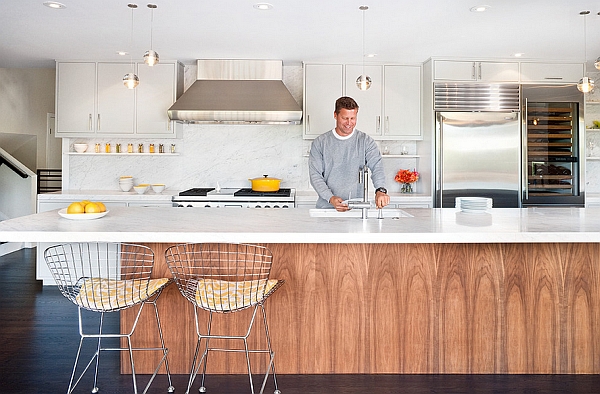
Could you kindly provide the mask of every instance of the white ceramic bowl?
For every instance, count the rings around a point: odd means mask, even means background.
[[[77,153],[82,153],[86,151],[88,147],[88,145],[87,144],[77,143],[73,145],[74,148]]]
[[[120,185],[119,185],[122,191],[126,192],[130,191],[133,185],[131,184],[126,184],[120,183]]]
[[[133,187],[135,191],[139,194],[144,194],[148,188],[148,186],[146,185],[138,185]]]
[[[160,193],[165,189],[165,185],[163,184],[152,184],[151,186],[154,192],[156,193]]]

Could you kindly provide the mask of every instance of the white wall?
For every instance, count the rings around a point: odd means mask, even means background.
[[[39,166],[44,167],[46,160],[46,141],[47,113],[54,113],[55,104],[55,69],[6,69],[0,68],[0,133],[31,135],[37,137],[37,147],[36,151],[21,152],[20,154],[30,155],[34,157],[19,157],[20,161],[27,164],[29,168],[33,162]],[[6,151],[13,152],[13,147],[9,146],[11,139],[3,139],[2,146]],[[34,173],[37,168],[30,168]]]

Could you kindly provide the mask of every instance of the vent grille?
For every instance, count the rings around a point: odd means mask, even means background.
[[[469,84],[447,83],[436,83],[434,86],[434,110],[439,111],[505,111],[509,110],[516,111],[520,111],[520,86],[517,84]]]

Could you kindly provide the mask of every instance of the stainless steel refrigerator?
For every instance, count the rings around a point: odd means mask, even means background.
[[[520,118],[519,113],[505,112],[440,112],[436,114],[439,133],[439,169],[437,199],[440,203],[438,207],[455,207],[455,197],[479,196],[493,198],[493,207],[518,207],[520,192]]]
[[[436,120],[436,191],[435,206],[446,208],[455,206],[455,198],[472,196],[493,198],[493,207],[519,207],[521,202],[521,141],[520,92],[519,85],[510,84],[498,85],[470,84],[435,84],[434,105]]]

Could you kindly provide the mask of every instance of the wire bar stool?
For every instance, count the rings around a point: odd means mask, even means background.
[[[130,359],[134,394],[138,393],[137,382],[133,355],[133,351],[158,351],[162,353],[161,359],[142,393],[146,393],[164,363],[169,385],[167,392],[174,392],[167,359],[168,350],[165,346],[156,303],[163,289],[172,282],[169,278],[151,279],[154,262],[154,254],[150,248],[140,245],[120,243],[68,243],[50,247],[45,250],[44,257],[61,293],[78,307],[80,341],[71,376],[67,393],[72,393],[90,367],[95,361],[94,384],[91,393],[99,393],[98,380],[98,371],[101,351],[127,351]],[[137,348],[132,347],[131,337],[134,333],[144,306],[150,303],[153,308],[161,346]],[[124,310],[135,306],[139,307],[129,333],[104,333],[103,326],[105,313]],[[96,350],[79,376],[75,379],[80,359],[83,343],[86,338],[97,339]],[[82,318],[82,309],[100,313],[98,331],[85,333]],[[124,339],[127,347],[102,347],[102,339],[120,338],[121,343]]]
[[[269,357],[269,363],[259,392],[263,394],[270,371],[272,372],[275,389],[274,394],[281,394],[278,388],[274,360],[274,354],[271,345],[264,303],[285,281],[269,278],[273,257],[271,251],[264,247],[246,244],[216,243],[189,243],[170,246],[165,252],[166,262],[182,295],[194,305],[196,328],[198,338],[192,364],[186,393],[188,394],[202,365],[202,376],[199,392],[206,392],[205,381],[208,351],[239,352],[245,353],[251,393],[255,394],[250,357],[251,353],[266,353]],[[240,335],[219,335],[211,332],[213,313],[228,314],[237,312],[249,308],[254,308],[246,331]],[[266,348],[258,349],[250,349],[248,341],[259,307],[261,312],[265,330]],[[215,340],[243,340],[243,348],[216,348],[209,345]],[[206,333],[201,333],[199,319],[199,310],[208,311]],[[205,344],[200,357],[201,343],[204,338]]]

